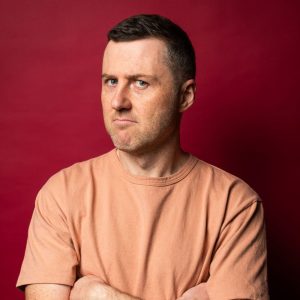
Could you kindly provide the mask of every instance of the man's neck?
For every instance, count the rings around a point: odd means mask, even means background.
[[[154,151],[144,152],[139,154],[135,154],[123,151],[118,149],[117,152],[120,161],[123,166],[130,174],[138,176],[157,177],[164,177],[173,174],[179,170],[184,164],[188,160],[189,155],[183,151],[180,147],[179,143],[176,145],[170,146],[170,144],[165,147],[161,147]]]

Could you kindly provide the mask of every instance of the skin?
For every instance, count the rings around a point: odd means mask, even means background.
[[[186,291],[181,297],[177,298],[177,300],[209,300],[209,297],[207,293],[205,283],[202,283]]]
[[[179,127],[181,114],[192,105],[194,100],[195,84],[194,80],[188,80],[180,86],[174,86],[174,76],[167,62],[167,49],[165,43],[158,39],[151,38],[128,42],[109,42],[104,53],[102,83],[102,106],[105,126],[115,146],[118,150],[119,156],[124,168],[134,175],[140,175],[154,177],[170,175],[178,170],[185,162],[187,155],[181,150],[179,140]]]
[[[70,300],[128,300],[139,300],[139,299],[128,295],[117,290],[107,285],[102,283],[97,277],[92,275],[88,275],[81,278],[77,281],[71,291]]]
[[[70,295],[71,287],[65,285],[55,284],[30,284],[32,285],[27,285],[25,289],[25,299],[28,300],[53,300],[57,299],[64,300],[68,300]]]
[[[186,161],[188,156],[180,147],[179,131],[181,114],[193,104],[195,97],[195,81],[191,79],[184,82],[179,86],[175,84],[175,79],[168,63],[167,49],[165,43],[158,39],[150,38],[128,42],[109,42],[104,52],[102,76],[102,106],[105,126],[115,146],[118,150],[118,155],[123,167],[132,174],[152,177],[167,176],[177,171]],[[132,300],[137,299],[102,283],[99,278],[91,275],[80,278],[72,288],[64,285],[48,284],[34,284],[26,287],[26,300],[32,300],[58,300],[94,300]],[[204,284],[202,284],[185,292],[178,300],[208,300]]]
[[[172,87],[173,83],[173,77],[168,68],[163,62],[165,54],[160,54],[162,41],[150,39],[133,42],[121,43],[109,42],[104,53],[102,83],[102,103],[104,119],[106,128],[111,137],[114,144],[118,149],[137,155],[151,152],[163,143],[167,139],[174,134],[175,129],[178,127],[179,115],[175,96],[176,92]],[[152,60],[145,60],[143,56],[148,55],[156,58]]]

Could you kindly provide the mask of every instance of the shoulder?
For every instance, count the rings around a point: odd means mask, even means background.
[[[243,224],[251,221],[260,225],[263,221],[263,210],[261,198],[256,191],[240,178],[215,166],[198,159],[198,162],[196,166],[197,188],[201,190],[202,200],[203,198],[207,211],[211,217],[213,225],[220,232],[235,220],[235,224]]]
[[[211,198],[219,205],[223,204],[232,208],[243,209],[249,206],[255,202],[261,202],[260,198],[256,191],[247,183],[242,179],[220,168],[206,162],[202,160],[198,159],[197,165],[195,169],[198,184],[205,188],[208,192]]]
[[[49,199],[48,201],[58,202],[62,205],[67,202],[76,202],[76,199],[79,199],[78,195],[83,194],[85,189],[86,191],[93,183],[95,177],[107,176],[106,172],[107,173],[111,168],[110,158],[112,154],[112,151],[104,154],[81,162],[78,162],[70,166],[59,171],[50,177],[42,187],[38,194],[38,198]],[[76,197],[72,196],[76,195]]]
[[[80,184],[81,182],[85,182],[90,180],[94,173],[101,172],[105,170],[108,166],[109,162],[109,158],[112,152],[109,152],[102,155],[83,161],[75,163],[68,167],[62,169],[50,177],[45,184],[43,188],[54,188],[62,185],[71,189],[76,185]]]

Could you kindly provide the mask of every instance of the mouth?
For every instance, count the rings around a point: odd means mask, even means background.
[[[131,119],[123,118],[115,118],[117,119],[113,119],[113,123],[120,126],[132,125],[136,123],[137,123],[137,122]]]

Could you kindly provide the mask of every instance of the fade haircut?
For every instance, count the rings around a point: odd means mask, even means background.
[[[174,77],[176,83],[181,84],[187,80],[195,78],[196,69],[194,48],[187,34],[177,25],[167,18],[157,15],[142,14],[130,17],[122,21],[110,30],[107,35],[109,41],[111,40],[115,42],[132,41],[148,38],[156,38],[164,41],[167,47],[168,55],[168,62]]]

